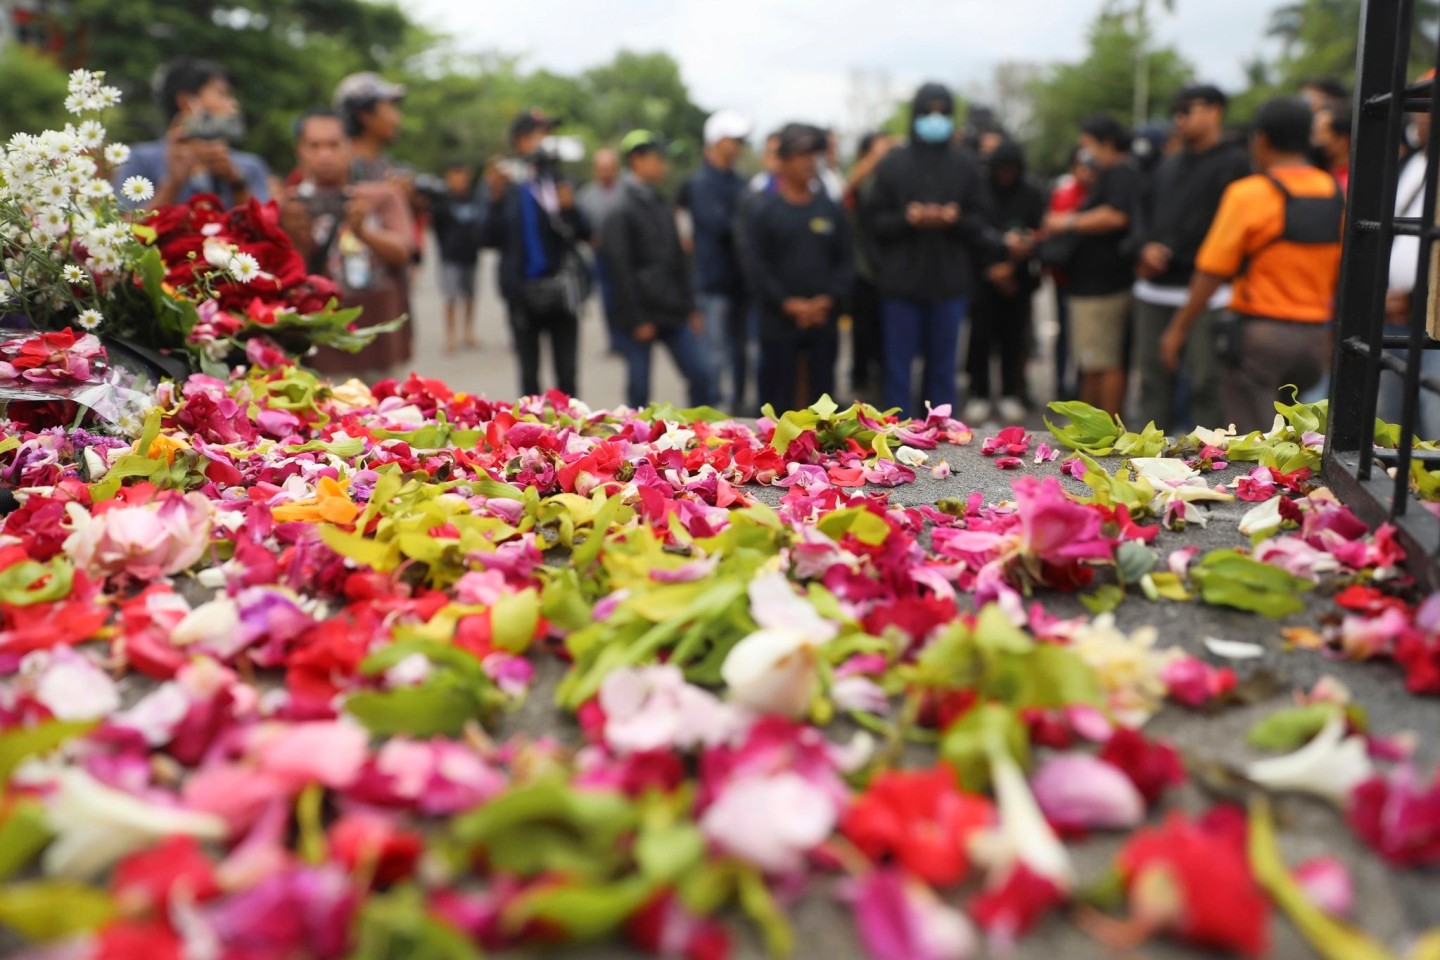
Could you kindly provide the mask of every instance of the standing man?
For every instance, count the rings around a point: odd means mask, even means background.
[[[867,400],[874,399],[880,387],[884,368],[881,315],[881,297],[877,284],[875,264],[878,260],[875,243],[865,216],[878,164],[898,142],[892,135],[872,131],[861,138],[857,150],[857,158],[850,170],[843,197],[843,205],[848,214],[855,253],[855,270],[850,299],[852,368],[850,378],[852,391]]]
[[[844,212],[816,177],[817,160],[826,150],[825,132],[807,125],[790,123],[781,132],[774,192],[758,195],[747,221],[749,254],[760,323],[761,358],[759,379],[761,401],[780,411],[803,408],[835,390],[835,368],[838,352],[838,319],[853,279],[853,251]]]
[[[695,407],[712,403],[711,369],[703,339],[703,318],[696,308],[689,268],[671,208],[658,189],[668,173],[665,143],[649,130],[633,130],[623,138],[620,149],[628,168],[620,202],[605,222],[599,250],[613,285],[617,325],[624,331],[627,366],[626,405],[637,410],[649,405],[652,348],[657,340],[666,346],[686,381],[689,405]]]
[[[402,118],[399,103],[406,95],[406,86],[388,82],[372,71],[348,75],[338,84],[334,96],[334,108],[342,117],[354,145],[354,179],[361,181],[386,179],[399,174],[388,155],[388,150],[399,137]]]
[[[573,187],[558,172],[558,159],[544,149],[544,140],[560,122],[533,108],[517,116],[510,126],[510,142],[516,158],[517,180],[511,181],[498,164],[489,170],[489,205],[482,229],[483,245],[500,250],[499,287],[507,305],[519,369],[521,395],[532,396],[542,393],[539,373],[541,338],[548,338],[557,388],[571,398],[577,395],[578,312],[585,296],[586,271],[577,247],[591,238],[590,222],[576,202]]]
[[[366,326],[393,320],[405,314],[405,274],[412,250],[413,232],[408,207],[397,187],[384,181],[353,182],[353,152],[341,117],[329,110],[314,110],[296,123],[298,183],[289,190],[282,211],[282,225],[312,273],[325,276],[340,286],[342,307],[361,307]],[[382,334],[357,354],[323,347],[309,362],[320,372],[335,374],[357,374],[373,382],[398,372],[397,368],[410,359],[410,340],[401,330]]]
[[[1419,266],[1420,246],[1418,237],[1395,236],[1390,250],[1386,307],[1387,334],[1405,334],[1409,322]],[[1429,140],[1431,126],[1429,113],[1421,111],[1410,115],[1406,138],[1422,147],[1408,157],[1399,171],[1394,209],[1396,217],[1418,219],[1422,218],[1427,183],[1433,183],[1424,146]],[[1404,393],[1402,376],[1395,371],[1381,370],[1377,417],[1387,422],[1397,423],[1401,420]],[[1422,441],[1440,439],[1440,400],[1430,391],[1421,389],[1415,432]],[[1421,374],[1433,378],[1440,378],[1440,351],[1424,350],[1421,356]],[[1418,78],[1422,81],[1434,77],[1433,70]],[[1404,349],[1395,349],[1395,353],[1404,356]]]
[[[734,170],[753,128],[748,119],[733,111],[721,110],[708,117],[704,129],[705,152],[703,165],[688,182],[684,192],[693,227],[695,273],[698,305],[704,318],[707,349],[712,362],[712,380],[718,404],[736,415],[745,409],[748,376],[745,291],[734,230],[739,207],[747,182]]]
[[[431,200],[431,222],[440,255],[442,292],[444,300],[445,348],[447,355],[458,348],[473,349],[479,346],[474,329],[477,261],[479,256],[484,205],[476,194],[470,168],[464,162],[454,161],[447,166],[444,175],[446,192]]]
[[[592,180],[580,188],[576,195],[576,202],[589,221],[592,233],[591,247],[594,251],[598,246],[604,221],[617,204],[621,193],[619,156],[612,148],[601,148],[593,155]],[[599,292],[602,310],[609,338],[609,350],[612,355],[623,355],[621,335],[614,323],[613,291],[598,254],[593,261],[593,275]]]
[[[1188,297],[1197,255],[1228,185],[1250,174],[1250,160],[1243,147],[1224,139],[1226,97],[1218,88],[1208,85],[1183,88],[1173,100],[1172,114],[1182,150],[1161,160],[1137,217],[1139,260],[1136,266],[1134,322],[1140,422],[1153,422],[1162,430],[1222,426],[1219,389],[1220,368],[1215,349],[1215,321],[1229,299],[1229,289],[1220,289],[1190,329],[1182,369],[1188,383],[1189,411],[1183,418],[1177,407],[1177,377],[1160,357],[1160,338]]]
[[[1323,168],[1334,176],[1343,193],[1348,193],[1349,169],[1352,135],[1352,112],[1349,106],[1336,102],[1327,105],[1315,113],[1312,134],[1312,143]]]
[[[969,398],[962,419],[977,426],[991,418],[991,364],[998,354],[1000,377],[999,419],[1008,424],[1020,423],[1028,412],[1025,370],[1029,347],[1033,295],[1039,284],[1039,264],[1035,254],[1035,232],[1042,223],[1047,207],[1047,194],[1026,176],[1024,149],[1012,140],[1002,140],[989,154],[987,186],[989,191],[988,215],[991,227],[1007,239],[1007,256],[987,268],[976,298],[968,350]]]
[[[226,208],[245,204],[252,198],[263,202],[271,199],[270,172],[260,157],[234,149],[244,137],[245,127],[227,70],[218,63],[182,57],[165,64],[160,73],[155,97],[169,127],[163,139],[133,145],[128,160],[115,173],[116,196],[123,181],[133,176],[143,176],[156,186],[154,196],[145,206],[151,209],[185,201],[200,193],[215,193]]]
[[[992,239],[984,217],[986,203],[980,170],[974,160],[955,145],[954,98],[944,85],[928,83],[920,87],[913,100],[909,142],[892,150],[879,164],[868,206],[868,221],[878,248],[877,278],[883,296],[883,342],[885,369],[882,404],[908,416],[917,411],[912,368],[918,355],[926,358],[920,402],[954,405],[960,329],[975,288],[975,263],[997,260],[999,243]]]
[[[1173,371],[1179,367],[1190,330],[1226,281],[1234,281],[1230,309],[1235,325],[1222,336],[1221,423],[1234,423],[1241,433],[1268,429],[1276,416],[1274,405],[1284,385],[1293,385],[1302,393],[1317,383],[1329,367],[1331,352],[1326,322],[1332,319],[1340,259],[1344,201],[1332,176],[1308,163],[1312,116],[1303,100],[1282,97],[1264,103],[1255,115],[1249,150],[1258,173],[1235,182],[1225,191],[1218,211],[1198,255],[1188,301],[1176,314],[1160,343],[1162,356]]]
[[[1113,414],[1120,415],[1125,396],[1126,379],[1124,342],[1132,305],[1133,267],[1123,248],[1140,191],[1140,175],[1128,156],[1129,136],[1124,127],[1110,115],[1100,115],[1083,123],[1079,137],[1082,161],[1097,168],[1096,180],[1079,212],[1047,216],[1045,229],[1055,235],[1075,235],[1074,251],[1066,267],[1070,298],[1070,319],[1073,351],[1080,376],[1080,400]]]

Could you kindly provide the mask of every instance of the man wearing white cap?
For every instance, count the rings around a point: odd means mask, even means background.
[[[692,218],[697,297],[697,304],[704,317],[705,335],[713,367],[712,380],[723,407],[733,413],[741,413],[746,401],[748,373],[745,292],[734,232],[737,209],[745,189],[745,181],[733,168],[743,152],[753,127],[748,119],[732,110],[720,110],[708,117],[704,129],[705,150],[704,163],[685,186],[681,200]]]

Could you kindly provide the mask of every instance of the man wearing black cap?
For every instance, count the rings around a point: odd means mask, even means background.
[[[789,124],[781,130],[777,148],[778,165],[773,191],[757,195],[746,219],[749,270],[760,315],[760,397],[778,413],[808,406],[825,394],[834,394],[838,338],[837,321],[853,280],[853,251],[843,210],[816,181],[817,158],[827,150],[825,131],[803,124]]]
[[[1140,388],[1140,421],[1153,421],[1161,430],[1221,426],[1220,375],[1214,340],[1214,320],[1229,298],[1224,289],[1189,332],[1183,370],[1188,382],[1189,410],[1183,422],[1176,408],[1177,378],[1160,358],[1160,338],[1187,297],[1197,255],[1228,185],[1250,174],[1250,161],[1243,147],[1224,138],[1226,96],[1214,86],[1200,85],[1183,88],[1174,98],[1172,110],[1176,134],[1184,149],[1160,161],[1136,216],[1139,245],[1134,311],[1136,358]]]
[[[573,187],[559,175],[558,161],[544,150],[544,139],[560,122],[535,109],[520,114],[510,125],[510,142],[519,162],[515,181],[497,171],[489,177],[489,206],[481,232],[484,246],[499,250],[499,287],[507,305],[520,374],[520,393],[529,396],[542,393],[539,372],[541,335],[548,337],[557,388],[571,397],[577,395],[578,313],[587,291],[588,271],[576,247],[592,235],[588,219],[576,204]]]
[[[891,151],[879,165],[868,204],[868,221],[878,250],[877,279],[883,299],[884,406],[898,408],[903,416],[918,412],[911,370],[918,355],[926,358],[921,400],[937,405],[954,404],[960,328],[975,290],[974,263],[997,260],[1001,245],[986,225],[983,181],[977,163],[955,144],[954,99],[946,86],[925,83],[914,96],[910,142]]]
[[[702,339],[703,322],[697,310],[688,259],[684,252],[671,208],[658,189],[668,173],[667,144],[649,130],[632,130],[619,145],[628,170],[620,199],[602,226],[599,253],[611,282],[615,324],[624,334],[622,347],[627,363],[626,405],[639,410],[649,404],[652,347],[657,340],[665,345],[686,381],[690,407],[712,404],[712,365]]]

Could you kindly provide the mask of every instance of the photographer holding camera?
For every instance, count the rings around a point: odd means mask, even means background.
[[[281,225],[305,261],[310,273],[328,277],[340,287],[343,307],[362,307],[364,325],[390,321],[406,312],[406,270],[413,248],[413,230],[408,207],[398,187],[383,181],[353,182],[353,149],[339,114],[322,108],[303,115],[295,124],[299,181],[288,189],[281,208]],[[355,374],[371,380],[381,379],[411,358],[411,338],[408,326],[381,336],[355,355],[323,347],[311,358],[310,365],[321,372]]]
[[[589,273],[577,245],[591,239],[590,221],[576,204],[574,189],[559,172],[559,158],[545,147],[547,137],[560,121],[533,109],[517,115],[510,128],[510,141],[516,160],[492,166],[486,173],[490,203],[481,232],[483,245],[500,251],[499,286],[507,305],[518,360],[522,395],[541,394],[539,370],[541,336],[548,335],[557,388],[573,398],[577,391],[578,313],[588,293]]]
[[[145,206],[150,209],[186,201],[199,193],[214,193],[227,208],[243,204],[252,198],[263,202],[271,198],[270,171],[260,157],[234,149],[244,137],[245,127],[226,68],[212,61],[185,58],[169,61],[157,75],[156,90],[157,102],[169,125],[165,138],[135,145],[113,179],[117,189],[129,176],[145,176],[155,187],[155,194]]]

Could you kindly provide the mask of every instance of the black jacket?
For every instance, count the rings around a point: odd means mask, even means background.
[[[975,292],[975,265],[992,262],[1002,254],[1001,239],[987,226],[985,189],[980,168],[969,153],[951,144],[930,144],[919,141],[912,133],[912,141],[891,151],[879,165],[868,200],[866,222],[878,248],[877,282],[883,296],[920,301],[935,301],[970,297]],[[905,211],[911,202],[959,205],[959,222],[944,228],[910,226]],[[916,95],[917,109],[932,100],[950,97],[943,87],[926,85]]]
[[[1048,195],[1026,173],[1023,153],[1015,145],[1003,145],[991,161],[1004,160],[1019,167],[1019,176],[1011,185],[1003,186],[997,183],[992,169],[987,180],[987,216],[989,225],[1002,237],[1011,230],[1032,231],[1039,229],[1048,207]],[[1038,260],[1034,257],[1014,262],[1017,279],[1021,286],[1021,295],[1029,295],[1039,284],[1040,272]]]
[[[662,330],[679,328],[696,310],[689,266],[670,206],[654,188],[627,177],[617,204],[602,226],[599,253],[612,286],[612,322],[627,332],[649,322]]]
[[[528,259],[526,253],[521,185],[509,184],[498,200],[489,205],[481,229],[481,239],[484,247],[498,250],[500,254],[498,273],[501,295],[508,301],[516,299],[527,276]],[[591,239],[591,228],[588,219],[577,205],[552,217],[538,210],[538,227],[547,263],[546,275],[552,275],[562,267],[568,249],[576,244]]]
[[[1224,142],[1208,150],[1197,154],[1182,152],[1163,159],[1150,179],[1138,212],[1137,239],[1140,244],[1156,242],[1171,248],[1172,256],[1167,272],[1151,281],[1159,286],[1186,287],[1193,275],[1195,259],[1217,211],[1222,195],[1229,184],[1251,174],[1251,164],[1246,150],[1239,144]]]
[[[794,338],[800,333],[793,319],[783,313],[783,302],[790,297],[830,296],[834,303],[831,320],[841,316],[853,284],[853,244],[844,210],[821,189],[805,205],[793,205],[778,193],[757,194],[746,218],[747,242],[744,246],[750,258],[748,274],[754,283],[753,295],[761,315],[761,341]]]

